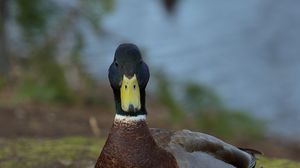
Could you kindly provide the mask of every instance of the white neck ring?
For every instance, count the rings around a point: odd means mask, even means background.
[[[145,121],[146,120],[146,116],[145,114],[136,116],[125,116],[117,114],[115,116],[115,121],[127,123],[132,123],[141,121]]]

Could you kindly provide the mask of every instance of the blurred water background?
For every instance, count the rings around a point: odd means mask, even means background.
[[[226,1],[199,1],[195,0],[179,1],[172,15],[162,8],[161,1],[142,1],[138,0],[124,1],[116,1],[115,9],[111,13],[104,17],[102,23],[105,34],[99,38],[87,32],[88,43],[84,60],[90,72],[96,77],[106,77],[107,68],[111,62],[111,57],[118,42],[127,41],[136,43],[146,51],[146,58],[152,68],[158,68],[164,71],[174,80],[179,82],[192,80],[210,86],[219,93],[224,101],[232,107],[243,109],[256,116],[272,123],[270,127],[273,133],[278,133],[286,135],[300,135],[300,80],[299,76],[300,68],[300,18],[299,1],[274,1],[270,0],[264,1],[257,0],[249,1],[240,1],[236,0]]]

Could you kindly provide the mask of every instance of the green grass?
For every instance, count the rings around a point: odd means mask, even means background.
[[[54,167],[61,168],[87,168],[93,167],[102,147],[104,143],[104,139],[85,137],[65,137],[67,138],[53,139],[36,139],[32,138],[10,139],[0,139],[0,167],[3,168],[39,168],[37,167],[50,168]],[[300,163],[283,159],[271,159],[264,157],[259,157],[258,162],[256,168],[300,168]]]
[[[261,157],[259,157],[258,163],[256,167],[257,168],[300,168],[300,163],[298,162],[288,160],[284,159],[277,159],[273,158],[273,159]]]
[[[103,139],[90,138],[76,137],[66,137],[68,138],[54,139],[34,139],[30,138],[12,139],[0,139],[0,168],[22,168],[45,167],[87,167],[93,165],[97,158],[103,145],[104,141]]]

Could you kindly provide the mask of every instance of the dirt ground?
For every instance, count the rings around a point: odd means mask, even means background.
[[[95,136],[106,137],[113,120],[113,109],[109,108],[105,109],[98,107],[78,107],[38,106],[33,107],[29,106],[21,106],[17,108],[7,107],[0,108],[0,138],[17,138],[21,137],[38,138],[51,138],[73,136]],[[295,141],[273,137],[271,138],[265,138],[256,142],[243,140],[236,140],[232,142],[238,146],[249,147],[260,150],[268,157],[285,158],[300,161],[300,143]],[[149,111],[154,111],[154,114],[149,115],[148,122],[151,127],[160,127],[176,129],[179,128],[174,127],[168,119],[168,114],[163,108],[158,107],[155,109],[149,109]]]

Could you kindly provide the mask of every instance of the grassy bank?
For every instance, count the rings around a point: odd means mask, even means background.
[[[104,143],[104,139],[99,138],[83,137],[68,137],[64,138],[52,139],[45,138],[41,139],[33,138],[5,139],[0,139],[0,168],[33,168],[42,167],[46,168],[50,167],[63,168],[92,168],[95,162]],[[292,161],[280,159],[273,159],[262,157],[260,157],[257,166],[259,168],[296,168],[300,167],[300,163]]]
[[[55,167],[62,168],[73,167],[75,168],[92,167],[97,157],[104,142],[103,139],[90,138],[74,137],[66,137],[68,138],[52,139],[35,139],[31,138],[9,139],[1,139],[0,142],[1,149],[0,152],[0,168],[29,168],[42,167],[46,168]]]

